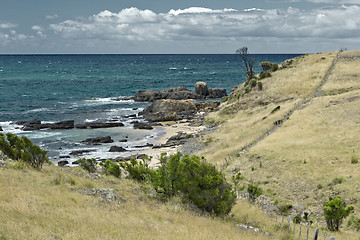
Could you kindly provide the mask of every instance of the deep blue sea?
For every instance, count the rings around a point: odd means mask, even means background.
[[[209,88],[225,88],[229,94],[231,88],[242,83],[245,76],[243,70],[239,67],[236,55],[226,54],[207,55],[0,55],[0,123],[5,133],[10,132],[29,137],[34,142],[49,151],[49,157],[53,160],[57,160],[61,156],[68,156],[71,150],[90,149],[94,151],[87,157],[103,158],[121,156],[121,154],[108,153],[109,145],[122,146],[130,150],[134,150],[134,146],[145,144],[163,133],[157,129],[153,130],[134,130],[129,119],[123,116],[139,113],[148,103],[138,103],[131,100],[115,101],[120,97],[133,96],[138,90],[149,89],[160,90],[173,87],[184,86],[193,91],[195,83],[199,81],[205,81]],[[100,121],[116,121],[125,123],[125,127],[113,129],[73,130],[45,130],[30,132],[25,132],[12,122],[18,121],[29,121],[35,119],[47,122],[55,122],[65,120],[73,120],[77,123]],[[114,144],[91,147],[79,143],[87,137],[110,136],[115,140]],[[267,61],[279,63],[299,54],[272,54],[270,55],[255,55],[257,62]],[[127,143],[116,142],[125,138],[129,139]]]

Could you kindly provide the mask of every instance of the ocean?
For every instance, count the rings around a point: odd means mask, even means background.
[[[143,110],[149,103],[141,103],[130,100],[118,100],[118,98],[133,96],[138,90],[152,89],[157,90],[181,86],[194,90],[195,83],[199,81],[205,81],[209,88],[226,88],[228,95],[231,88],[242,83],[245,77],[243,70],[239,66],[236,56],[232,54],[178,55],[67,55],[0,55],[0,125],[3,129],[3,133],[9,132],[28,137],[36,144],[47,150],[50,160],[54,161],[70,157],[69,161],[77,159],[69,153],[75,150],[91,150],[84,156],[98,159],[111,158],[132,154],[132,152],[118,153],[109,153],[109,147],[113,145],[121,146],[129,150],[138,151],[144,148],[136,148],[151,142],[165,133],[158,129],[150,130],[135,130],[130,122],[134,120],[125,116],[136,114]],[[23,131],[13,122],[36,120],[48,123],[74,119],[75,124],[89,122],[124,122],[124,127],[101,129],[42,130],[36,131]],[[276,63],[298,56],[299,54],[261,54],[255,56],[258,63],[265,61]],[[109,135],[114,139],[115,143],[91,146],[81,143],[83,139]],[[128,142],[118,142],[124,139]],[[136,119],[142,121],[141,116]]]

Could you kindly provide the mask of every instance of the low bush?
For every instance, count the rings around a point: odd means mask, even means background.
[[[48,161],[47,155],[47,151],[43,150],[38,146],[33,144],[27,137],[23,136],[21,138],[14,134],[8,133],[7,132],[6,136],[0,132],[0,150],[6,155],[10,158],[17,161],[21,160],[29,164],[35,168],[41,169],[43,164]]]
[[[139,182],[143,182],[147,180],[151,179],[152,176],[154,172],[155,171],[149,168],[150,158],[146,157],[146,158],[139,160],[139,161],[134,158],[131,159],[130,162],[124,162],[120,163],[121,168],[123,168],[128,174],[127,178],[128,178],[139,181]]]
[[[256,198],[262,194],[262,192],[261,188],[255,185],[250,184],[248,187],[248,191],[250,199],[253,201],[255,201]]]
[[[116,177],[120,177],[121,173],[121,171],[120,166],[115,162],[110,161],[112,160],[107,159],[103,165],[103,163],[99,164],[104,167],[107,173],[112,175]]]
[[[271,73],[268,71],[264,72],[260,72],[259,77],[259,79],[262,79],[271,77]]]
[[[94,173],[96,170],[97,161],[94,159],[79,158],[77,162],[78,162],[78,165],[90,173]]]
[[[358,164],[358,158],[356,156],[352,156],[351,160],[351,164]]]
[[[338,231],[344,219],[349,216],[350,213],[354,211],[354,207],[350,206],[346,207],[346,204],[342,201],[340,197],[334,197],[336,198],[329,197],[329,200],[325,203],[323,208],[324,210],[324,214],[328,229],[331,231]]]
[[[174,196],[180,195],[184,201],[189,201],[193,203],[199,208],[219,216],[227,215],[231,210],[235,202],[236,196],[220,171],[216,170],[215,166],[205,161],[205,159],[195,156],[183,155],[179,153],[169,156],[162,154],[160,158],[160,166],[155,170],[150,169],[146,161],[139,162],[133,158],[129,163],[123,163],[122,166],[129,174],[130,178],[143,182],[149,182],[154,188],[160,198],[165,201]]]
[[[271,63],[267,61],[265,62],[261,62],[260,64],[261,68],[262,66],[263,72],[273,71],[273,72],[278,70],[278,64],[275,63]]]

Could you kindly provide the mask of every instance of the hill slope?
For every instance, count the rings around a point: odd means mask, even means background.
[[[229,176],[239,171],[246,179],[244,183],[252,181],[259,184],[265,190],[265,195],[271,198],[273,202],[288,203],[311,212],[315,218],[322,220],[322,204],[331,196],[340,195],[349,204],[354,204],[358,216],[360,212],[360,164],[355,163],[360,157],[360,71],[358,67],[360,63],[360,51],[327,53],[304,56],[294,59],[292,66],[273,73],[271,77],[263,80],[263,91],[256,90],[234,99],[241,86],[235,89],[230,100],[222,105],[220,112],[210,114],[208,121],[220,123],[219,128],[210,135],[203,136],[203,140],[209,147],[201,152],[208,160],[226,168]]]

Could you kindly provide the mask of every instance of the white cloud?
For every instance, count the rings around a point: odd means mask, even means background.
[[[60,17],[56,14],[53,15],[48,15],[44,17],[47,19],[51,19],[49,20],[53,19],[56,19]]]
[[[17,25],[16,24],[8,23],[0,23],[0,29],[9,29],[17,27]]]
[[[180,10],[170,10],[170,12],[157,14],[149,10],[140,10],[136,8],[130,8],[114,13],[106,10],[83,20],[69,20],[56,24],[51,24],[50,28],[56,33],[66,38],[85,39],[98,39],[109,40],[113,39],[161,41],[165,39],[170,40],[191,40],[203,38],[214,39],[238,39],[244,37],[303,38],[347,38],[360,37],[360,6],[353,5],[305,11],[295,8],[289,8],[284,10],[274,9],[267,10],[261,9],[249,9],[242,11],[237,11],[233,9],[214,10],[206,8],[191,8]]]
[[[43,31],[43,27],[37,25],[33,25],[35,26],[32,26],[32,30],[39,31]]]

